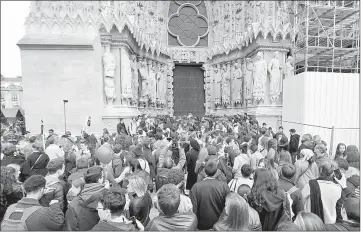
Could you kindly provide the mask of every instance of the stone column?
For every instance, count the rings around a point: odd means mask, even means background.
[[[175,67],[173,61],[169,60],[167,64],[167,96],[166,96],[168,111],[169,115],[173,116],[174,112],[173,107],[174,103],[173,102],[173,70]]]

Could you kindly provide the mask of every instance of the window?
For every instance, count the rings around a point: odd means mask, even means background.
[[[172,46],[194,46],[201,47],[208,46],[208,22],[206,8],[204,1],[172,1],[169,8],[168,35],[168,44]]]
[[[12,101],[17,101],[18,99],[18,93],[13,92],[12,95]]]

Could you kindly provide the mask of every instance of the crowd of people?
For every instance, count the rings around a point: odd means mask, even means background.
[[[51,129],[48,136],[40,135],[15,136],[13,130],[1,136],[1,151],[0,212],[1,230],[46,231],[64,230],[73,231],[125,231],[144,230],[149,231],[172,230],[271,231],[293,230],[314,231],[332,230],[359,231],[360,214],[359,183],[360,155],[357,146],[339,143],[335,154],[329,154],[326,142],[318,135],[305,134],[301,136],[292,128],[287,135],[280,126],[276,133],[264,123],[260,126],[256,119],[247,115],[194,117],[190,114],[183,117],[162,116],[152,117],[145,115],[139,116],[126,125],[121,118],[116,133],[110,134],[106,128],[100,138],[82,131],[80,136],[72,136],[69,131],[60,137]]]

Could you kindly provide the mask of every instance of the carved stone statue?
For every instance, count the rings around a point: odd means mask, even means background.
[[[244,97],[246,100],[251,99],[252,99],[252,85],[253,81],[252,79],[253,75],[254,65],[251,58],[246,58],[245,61],[245,75],[244,86],[245,86],[244,90],[245,92]]]
[[[215,65],[213,71],[214,71],[213,74],[214,81],[213,82],[213,93],[214,103],[216,106],[221,104],[221,87],[222,77],[220,71],[220,66]]]
[[[230,65],[227,63],[228,64],[224,64],[222,68],[222,102],[224,106],[230,105],[230,79],[231,79],[230,75],[230,71],[229,69]]]
[[[143,59],[139,64],[139,73],[141,77],[142,85],[141,93],[141,97],[140,101],[145,102],[147,102],[149,97],[149,93],[148,78],[149,75],[147,63],[145,59]]]
[[[165,100],[166,82],[166,73],[165,66],[163,65],[159,65],[159,70],[156,77],[157,77],[157,102],[160,104],[165,105]]]
[[[287,61],[285,65],[286,66],[285,71],[285,78],[288,78],[293,76],[294,74],[293,60],[292,56],[288,56]]]
[[[105,45],[105,52],[103,56],[104,76],[104,81],[105,87],[104,87],[107,103],[107,105],[112,105],[116,97],[115,88],[114,77],[115,75],[116,63],[114,55],[111,53],[110,49],[110,45]]]
[[[278,100],[279,95],[281,91],[281,82],[282,80],[281,75],[281,71],[280,71],[282,68],[279,63],[279,53],[280,52],[276,51],[273,56],[273,57],[269,63],[268,67],[268,71],[270,74],[270,92],[269,94],[272,102],[274,102]]]
[[[257,59],[254,65],[254,69],[253,73],[254,77],[253,84],[253,94],[252,94],[255,100],[258,101],[263,100],[265,96],[265,88],[267,77],[267,64],[265,60],[263,58],[263,53],[258,51],[256,59],[257,57]]]
[[[135,55],[132,55],[131,60],[132,79],[132,89],[133,101],[133,105],[136,105],[138,101],[139,96],[138,95],[139,86],[138,79],[138,72],[137,63],[137,59]]]
[[[149,65],[149,96],[152,102],[155,103],[156,101],[156,93],[157,95],[156,89],[157,83],[156,76],[157,70],[156,63],[154,62],[150,62]]]
[[[121,97],[125,102],[130,103],[131,99],[133,98],[132,93],[132,73],[130,59],[129,55],[126,50],[122,47],[120,50],[121,64]]]
[[[243,93],[243,75],[240,63],[235,63],[233,66],[232,75],[233,79],[232,80],[232,98],[236,105],[242,103]]]

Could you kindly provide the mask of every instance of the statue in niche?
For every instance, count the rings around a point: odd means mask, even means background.
[[[230,79],[231,79],[230,75],[229,64],[224,64],[222,68],[222,102],[224,106],[230,105]]]
[[[145,59],[139,63],[139,73],[141,77],[141,84],[142,82],[141,91],[141,97],[140,101],[145,102],[147,102],[149,98],[149,86],[148,77],[149,75],[147,63]]]
[[[138,25],[139,31],[140,35],[139,33],[140,38],[143,38],[144,34],[145,26],[145,21],[144,12],[142,11],[140,11],[138,15]]]
[[[204,85],[205,92],[206,98],[205,96],[206,101],[205,103],[206,113],[209,113],[211,107],[212,95],[212,90],[211,86],[213,83],[212,84],[211,71],[211,66],[208,64],[203,64],[202,70],[204,70],[204,79],[205,87]]]
[[[110,49],[110,45],[105,45],[105,52],[103,56],[104,76],[104,82],[105,86],[104,88],[106,97],[107,105],[112,105],[116,97],[115,88],[114,78],[115,76],[116,63],[115,56],[111,53]]]
[[[215,23],[213,27],[214,41],[216,42],[220,42],[221,40],[221,33],[219,23]]]
[[[138,72],[137,63],[137,59],[135,55],[132,55],[131,61],[132,79],[132,93],[133,97],[132,101],[132,105],[137,105],[138,99],[139,98],[138,93],[139,86],[138,79]]]
[[[285,66],[286,66],[285,71],[285,77],[283,78],[288,78],[293,76],[294,74],[293,60],[292,56],[288,56]]]
[[[166,83],[165,66],[163,65],[159,65],[159,67],[158,72],[156,78],[157,76],[157,101],[160,105],[164,106],[165,104],[165,99]]]
[[[222,77],[220,71],[220,66],[215,65],[214,69],[213,70],[213,90],[214,104],[217,106],[221,104],[221,87]]]
[[[268,71],[270,75],[270,97],[272,102],[276,102],[278,99],[279,95],[281,91],[281,82],[282,80],[281,75],[281,71],[282,67],[280,66],[279,57],[279,53],[280,52],[276,51],[273,56],[273,57],[269,63],[268,67]]]
[[[233,65],[232,76],[233,74],[232,83],[232,98],[235,103],[235,105],[240,104],[242,103],[243,87],[243,72],[242,74],[241,64],[237,62]]]
[[[132,78],[133,74],[132,74],[130,57],[126,51],[122,49],[121,52],[121,76],[121,95],[122,101],[128,103],[126,104],[130,104],[133,97],[132,94]]]
[[[149,64],[149,95],[150,99],[153,104],[156,103],[156,94],[157,94],[156,90],[157,82],[156,78],[157,70],[156,63],[154,62]]]
[[[245,90],[244,96],[246,100],[251,99],[252,99],[252,79],[254,67],[253,66],[252,59],[250,58],[246,58],[245,69],[245,75],[244,86],[245,84],[244,92]]]
[[[267,77],[267,64],[266,62],[263,58],[263,54],[262,52],[258,52],[256,58],[256,62],[255,60],[253,75],[254,73],[253,88],[253,97],[256,101],[260,101],[264,99],[265,95],[265,88]]]

